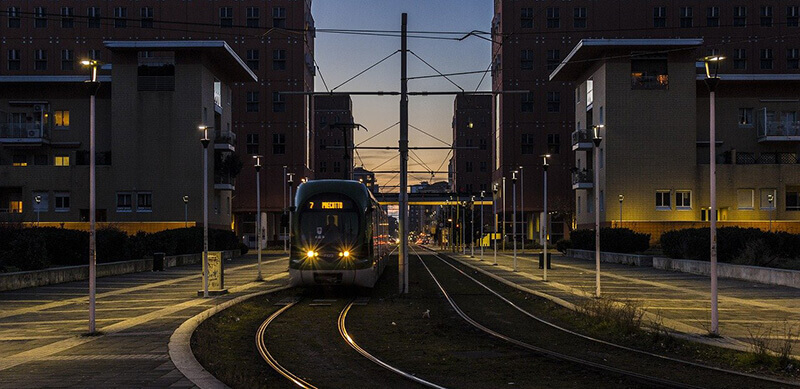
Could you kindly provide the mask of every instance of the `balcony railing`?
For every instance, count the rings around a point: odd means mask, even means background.
[[[214,145],[215,149],[221,149],[226,150],[235,151],[236,138],[236,134],[232,132],[228,131],[216,131],[215,134]]]
[[[214,180],[214,190],[235,190],[235,178],[233,178],[228,175],[216,175],[215,173]]]
[[[7,140],[16,140],[23,141],[28,140],[32,141],[45,139],[49,138],[49,130],[41,124],[37,123],[0,123],[0,139]]]
[[[758,142],[771,141],[800,141],[800,121],[790,121],[786,120],[782,121],[774,120],[769,120],[763,117],[758,120]]]
[[[583,170],[572,171],[572,183],[573,189],[585,189],[593,187],[593,170],[581,169]]]
[[[589,130],[582,129],[572,132],[571,137],[572,150],[584,150],[592,148],[592,144],[593,134]]]

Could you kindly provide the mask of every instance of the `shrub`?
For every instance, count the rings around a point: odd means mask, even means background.
[[[564,254],[566,254],[567,250],[572,248],[572,242],[569,240],[563,239],[561,239],[556,242],[556,249],[560,252]]]
[[[638,233],[626,228],[600,228],[600,247],[602,251],[621,253],[634,253],[646,251],[649,247],[650,234]],[[595,250],[595,230],[583,229],[570,232],[570,240],[572,244],[572,248],[586,250]]]
[[[246,244],[242,243],[239,243],[240,254],[243,255],[247,254],[249,250],[249,248]]]
[[[753,228],[726,227],[718,229],[717,237],[717,252],[719,261],[759,266],[779,265],[783,267],[792,267],[791,261],[796,261],[800,248],[800,235],[783,232],[768,232]],[[708,228],[695,228],[665,232],[660,239],[664,254],[672,258],[679,258],[699,260],[710,260],[710,232]]]

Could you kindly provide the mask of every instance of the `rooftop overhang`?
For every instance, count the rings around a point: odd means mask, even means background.
[[[780,82],[793,81],[795,82],[800,81],[800,74],[719,74],[718,76],[721,82]],[[697,74],[697,81],[702,81],[706,79],[706,74]]]
[[[89,79],[88,71],[86,76],[78,75],[65,75],[61,76],[57,75],[4,75],[0,76],[0,83],[80,83],[87,82]],[[111,76],[107,75],[99,75],[97,79],[101,82],[111,82]]]
[[[200,52],[207,56],[217,68],[224,69],[224,74],[215,75],[228,82],[254,82],[259,80],[245,63],[225,41],[104,41],[104,45],[113,52],[140,51],[160,51],[187,52]]]
[[[675,50],[700,46],[704,41],[699,38],[694,39],[583,39],[575,46],[555,70],[549,76],[549,81],[561,81],[570,82],[574,81],[597,62],[623,54],[627,56],[631,51],[660,52],[666,53]]]

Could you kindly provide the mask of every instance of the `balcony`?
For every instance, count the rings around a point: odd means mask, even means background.
[[[22,145],[26,146],[35,145],[40,145],[44,143],[49,143],[49,131],[46,127],[39,123],[2,123],[0,126],[0,143],[7,145]]]
[[[758,143],[769,142],[795,142],[800,141],[800,121],[792,121],[786,120],[782,121],[776,120],[769,120],[763,117],[758,120]]]
[[[214,190],[226,190],[231,191],[235,190],[235,179],[227,175],[215,175],[214,180]]]
[[[216,131],[214,141],[214,150],[223,150],[228,151],[235,152],[236,134],[232,132],[228,131]]]
[[[577,130],[571,133],[571,137],[572,151],[581,150],[591,150],[593,146],[592,138],[593,140],[593,135],[590,131],[585,129]]]
[[[593,182],[593,170],[581,169],[583,170],[572,171],[572,189],[590,189],[594,187]]]

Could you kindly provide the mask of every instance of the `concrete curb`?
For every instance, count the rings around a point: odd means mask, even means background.
[[[288,286],[283,286],[263,291],[257,292],[238,297],[217,305],[202,312],[187,320],[183,323],[175,330],[170,338],[168,346],[170,358],[178,370],[188,379],[201,388],[217,389],[220,388],[229,388],[227,385],[220,381],[205,369],[196,359],[191,349],[191,336],[198,326],[204,321],[210,317],[232,306],[254,297],[291,288]]]

